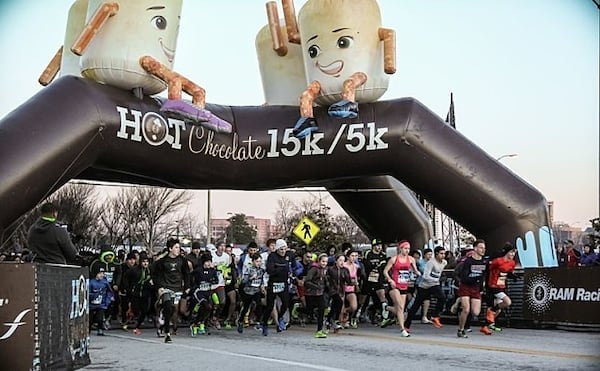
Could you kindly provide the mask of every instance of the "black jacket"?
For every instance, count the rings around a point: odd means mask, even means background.
[[[34,255],[33,262],[43,263],[66,264],[72,262],[77,255],[77,251],[72,243],[66,230],[54,222],[41,218],[32,225],[28,232],[28,246]]]

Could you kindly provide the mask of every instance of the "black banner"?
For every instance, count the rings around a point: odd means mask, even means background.
[[[0,324],[4,324],[4,328],[0,330],[0,363],[3,369],[12,370],[70,370],[80,368],[90,363],[88,351],[89,340],[88,269],[79,267],[38,264],[0,264]]]
[[[593,267],[576,267],[570,268],[562,267],[550,268],[526,269],[524,278],[525,284],[523,293],[524,311],[524,318],[549,323],[570,323],[600,325],[600,269]]]

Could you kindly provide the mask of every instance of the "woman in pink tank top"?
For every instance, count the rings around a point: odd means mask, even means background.
[[[406,301],[407,292],[410,280],[411,269],[416,276],[421,275],[417,268],[416,263],[413,257],[409,255],[410,245],[409,241],[403,240],[398,244],[397,255],[389,259],[383,271],[383,276],[389,284],[389,294],[393,302],[393,307],[388,306],[388,311],[396,313],[397,321],[402,331],[400,336],[405,337],[411,336],[404,327],[404,312]],[[380,327],[385,327],[390,323],[390,319],[384,319]]]
[[[344,305],[341,316],[342,325],[346,328],[350,327],[354,328],[358,328],[358,321],[355,317],[358,305],[357,295],[358,289],[358,251],[351,249],[346,252],[347,260],[346,258],[345,267],[350,271],[351,284],[344,287],[345,297]]]

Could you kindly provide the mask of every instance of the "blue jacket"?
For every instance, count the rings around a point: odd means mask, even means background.
[[[113,297],[113,293],[109,283],[106,278],[99,280],[92,278],[89,282],[89,306],[90,310],[101,309],[107,309],[110,304]]]
[[[580,261],[581,266],[593,266],[595,263],[597,259],[597,254],[593,251],[588,254],[582,254]]]

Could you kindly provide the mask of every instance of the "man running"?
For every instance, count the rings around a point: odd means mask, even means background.
[[[473,244],[474,249],[473,254],[464,261],[459,273],[460,277],[460,283],[458,291],[458,295],[463,309],[459,316],[459,327],[457,332],[457,336],[463,338],[467,338],[465,331],[465,326],[468,325],[469,313],[475,318],[480,315],[481,305],[481,292],[484,279],[484,275],[486,268],[486,262],[483,258],[485,254],[486,248],[484,240],[478,239]],[[491,331],[486,326],[482,326],[480,331],[487,335],[491,335]]]
[[[170,331],[170,322],[172,318],[177,312],[177,308],[178,302],[181,297],[182,292],[189,293],[190,275],[187,261],[180,253],[180,244],[178,239],[172,238],[167,241],[167,254],[159,259],[153,264],[152,275],[155,280],[155,284],[158,289],[158,295],[160,308],[164,321],[165,344],[172,342]],[[175,317],[174,324],[176,326],[177,319]],[[160,330],[156,332],[160,335]]]
[[[486,290],[486,302],[487,306],[486,319],[488,329],[499,332],[502,328],[495,326],[495,319],[502,309],[508,308],[511,304],[511,299],[506,293],[506,279],[513,274],[516,264],[514,259],[517,251],[515,247],[510,242],[506,242],[503,248],[503,256],[493,259],[490,264]]]

